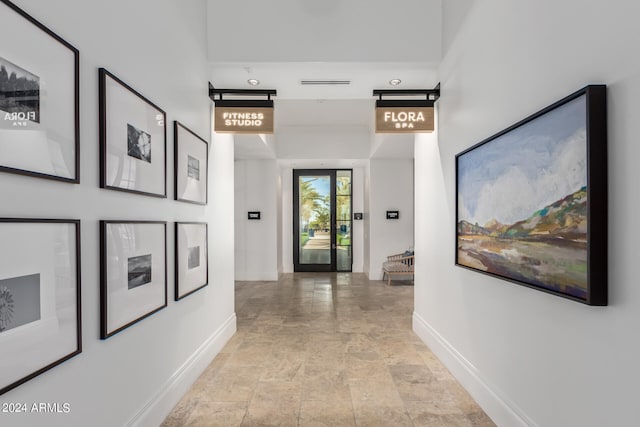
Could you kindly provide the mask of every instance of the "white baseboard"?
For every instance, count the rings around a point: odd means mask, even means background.
[[[369,272],[368,275],[368,279],[371,280],[377,280],[375,281],[383,280],[383,275],[382,271],[377,272],[377,271],[375,272]]]
[[[493,421],[499,426],[508,426],[531,427],[537,425],[528,417],[511,401],[485,380],[475,366],[471,363],[461,354],[418,314],[414,312],[413,317],[413,330],[427,345],[432,351],[449,370],[458,381],[470,394]]]
[[[222,326],[215,331],[176,371],[138,413],[133,416],[125,426],[129,427],[158,427],[174,407],[229,340],[236,333],[236,318],[235,313],[224,322]]]

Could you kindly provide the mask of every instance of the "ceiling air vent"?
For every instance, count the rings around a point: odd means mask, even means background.
[[[301,85],[347,85],[351,84],[351,80],[329,80],[307,79],[303,79],[299,81]]]

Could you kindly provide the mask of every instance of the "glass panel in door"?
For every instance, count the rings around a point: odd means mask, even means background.
[[[352,170],[337,170],[336,175],[336,264],[337,271],[352,271],[352,265]]]
[[[332,265],[332,204],[332,194],[331,190],[332,182],[331,175],[298,175],[298,221],[299,242],[298,249],[298,264],[303,265]]]

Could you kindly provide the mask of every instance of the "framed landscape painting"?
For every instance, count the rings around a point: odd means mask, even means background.
[[[208,143],[189,129],[177,121],[174,121],[174,141],[175,147],[174,164],[175,182],[175,200],[204,205],[208,204],[207,203],[208,153]]]
[[[177,301],[207,286],[208,282],[208,227],[207,223],[197,222],[177,222],[175,225],[175,242],[176,246],[175,251],[176,262],[175,267],[176,278],[175,285],[175,300]]]
[[[104,68],[99,68],[100,150],[101,157],[100,168],[100,187],[157,197],[166,198],[166,113]]]
[[[106,339],[167,306],[166,222],[154,221],[103,221],[100,224],[101,254],[101,339]]]
[[[51,369],[81,352],[80,220],[54,219],[2,219],[0,221],[0,361],[0,395]]]
[[[582,89],[461,153],[456,156],[457,193],[456,216],[456,265],[467,268],[590,305],[607,305],[607,157],[606,86],[592,85]]]
[[[0,0],[0,38],[2,45],[0,52],[0,171],[79,184],[79,54],[78,50],[11,2],[6,0]]]

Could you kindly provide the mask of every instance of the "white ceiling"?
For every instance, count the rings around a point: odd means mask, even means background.
[[[388,81],[395,77],[402,80],[401,88],[433,88],[437,83],[437,63],[402,62],[250,62],[246,62],[211,62],[211,82],[216,88],[251,89],[257,88],[276,89],[278,93],[276,100],[317,100],[372,99],[372,89],[392,89]],[[300,85],[302,79],[335,80],[350,80],[350,85]],[[256,87],[250,86],[246,81],[252,78],[260,80],[261,84]]]
[[[413,143],[405,136],[373,134],[374,104],[373,89],[390,89],[389,80],[398,77],[403,83],[396,88],[432,88],[438,83],[437,69],[441,56],[442,32],[442,0],[270,0],[219,1],[208,0],[208,44],[212,83],[216,88],[227,89],[253,88],[246,82],[250,77],[261,81],[257,88],[278,90],[275,99],[275,133],[271,139],[236,135],[236,158],[290,158],[305,153],[304,143],[318,144],[318,135],[333,139],[340,134],[362,137],[369,141],[369,146],[356,148],[344,153],[327,145],[327,159],[340,159],[342,154],[359,158],[382,157],[413,157]],[[324,85],[302,86],[300,79],[350,80],[352,84],[331,86]],[[288,134],[296,136],[296,145],[286,143]]]

